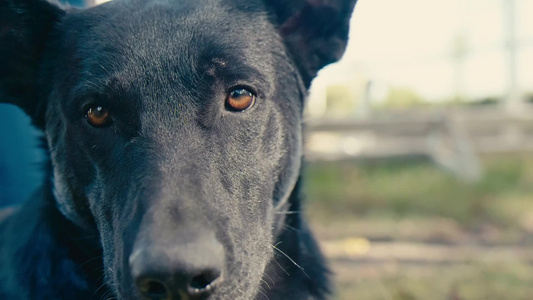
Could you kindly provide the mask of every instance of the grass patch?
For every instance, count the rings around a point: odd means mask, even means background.
[[[481,224],[488,223],[504,226],[518,226],[523,214],[533,211],[533,156],[509,157],[483,157],[484,176],[478,183],[467,183],[425,161],[390,161],[363,164],[349,163],[324,163],[312,164],[307,167],[306,188],[310,207],[313,217],[324,220],[331,218],[353,217],[397,219],[414,218],[429,218],[436,217],[452,219],[468,227],[474,227]]]

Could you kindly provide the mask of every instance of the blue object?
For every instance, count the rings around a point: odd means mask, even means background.
[[[43,134],[31,125],[31,119],[20,109],[14,105],[6,104],[0,104],[0,140],[0,207],[13,204],[19,203],[27,199],[43,183],[45,155],[43,149],[39,147],[40,143],[39,137]]]
[[[27,199],[43,182],[44,171],[45,165],[44,164],[46,157],[43,149],[39,147],[40,143],[39,139],[42,133],[31,125],[31,119],[20,109],[13,105],[7,104],[0,104],[0,141],[0,208],[6,206],[19,203]],[[62,3],[67,3],[76,7],[82,7],[87,6],[88,0],[61,0]]]

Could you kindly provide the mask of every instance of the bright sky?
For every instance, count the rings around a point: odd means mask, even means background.
[[[378,84],[411,87],[426,98],[440,99],[453,96],[458,88],[466,96],[477,98],[488,96],[497,96],[505,93],[509,84],[509,71],[508,56],[505,51],[507,27],[505,16],[505,4],[508,0],[359,0],[351,24],[350,42],[345,56],[342,62],[323,72],[332,76],[318,79],[325,81],[336,81],[352,71],[363,74]],[[516,29],[519,42],[517,80],[521,90],[533,92],[533,16],[533,0],[514,0],[516,8]],[[463,64],[458,64],[453,55],[461,36],[467,51]]]

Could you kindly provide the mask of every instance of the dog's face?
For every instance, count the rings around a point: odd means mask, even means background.
[[[116,283],[119,294],[127,299],[133,298],[131,286],[144,267],[143,251],[177,251],[185,260],[194,261],[197,256],[213,258],[207,265],[189,268],[207,268],[205,281],[219,280],[216,291],[232,299],[252,297],[272,250],[274,215],[273,208],[277,201],[288,194],[296,179],[300,160],[300,119],[302,107],[298,76],[276,76],[280,73],[295,74],[294,67],[284,52],[282,43],[264,14],[254,14],[214,2],[193,2],[176,5],[111,3],[93,10],[91,19],[87,20],[84,14],[67,16],[61,27],[59,62],[53,64],[50,77],[54,79],[45,126],[53,161],[56,197],[65,214],[77,223],[90,223],[89,216],[94,219],[101,236],[108,279]],[[194,248],[195,253],[186,253],[183,244]],[[203,270],[193,271],[202,276]]]
[[[105,279],[120,299],[169,299],[253,299],[257,293],[265,268],[272,258],[273,245],[280,226],[287,199],[298,177],[301,157],[301,122],[305,90],[317,69],[341,56],[346,38],[347,20],[354,1],[340,1],[323,6],[322,1],[296,1],[290,5],[271,1],[164,1],[118,0],[92,9],[65,14],[53,9],[53,22],[38,64],[31,69],[35,102],[16,100],[6,74],[0,74],[0,96],[24,108],[45,131],[52,160],[54,192],[59,210],[74,223],[85,229],[98,231],[103,251]],[[334,13],[337,31],[303,30],[319,11]],[[11,27],[0,30],[0,40],[10,38]],[[330,44],[316,46],[317,36]],[[17,1],[10,1],[8,7],[17,7]],[[312,15],[307,18],[301,15],[307,10]]]

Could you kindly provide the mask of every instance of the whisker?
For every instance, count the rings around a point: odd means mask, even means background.
[[[81,264],[77,266],[76,270],[78,270],[84,266],[92,262],[101,258],[103,256],[99,255],[95,257],[94,257],[90,259],[89,259]]]
[[[111,286],[116,285],[106,280],[104,280],[104,282],[94,291],[93,295],[96,295],[105,285]],[[106,295],[112,294],[112,293],[109,289],[104,295],[101,299],[103,299],[108,296]],[[102,280],[105,276],[105,271],[104,273],[103,271],[101,276],[99,276],[98,280]],[[114,270],[110,267],[107,269],[112,273],[114,274]]]
[[[261,277],[260,281],[264,283],[268,288],[269,290],[272,289],[270,285],[263,279]]]
[[[270,276],[266,273],[264,273],[263,276],[266,277],[271,281],[273,287],[275,284],[275,283],[271,276]]]
[[[116,298],[111,291],[109,291],[109,290],[105,292],[100,298],[101,300],[106,299],[104,300],[109,300],[113,298]]]
[[[305,272],[305,269],[298,264],[288,255],[284,252],[278,248],[276,247],[283,242],[279,241],[276,245],[272,245],[272,247],[288,259],[297,267],[310,279],[309,275]]]
[[[286,272],[286,275],[290,276],[290,274],[279,264],[275,258],[273,258],[274,262],[282,269],[280,270],[283,270],[285,274]]]
[[[95,291],[94,290],[93,296],[97,294],[99,291],[100,290],[107,285],[107,282],[102,283]]]
[[[284,229],[295,232],[300,232],[300,229],[297,228],[293,226],[286,224],[284,224],[283,227]]]
[[[275,214],[284,214],[289,215],[298,214],[302,212],[300,211],[282,211],[278,212],[275,212]]]
[[[266,292],[265,294],[262,290],[261,292],[261,289],[258,289],[258,292],[262,294],[267,300],[270,300],[268,296],[266,294]]]

